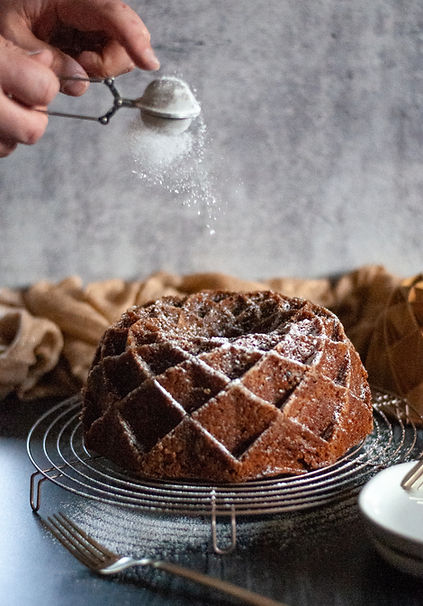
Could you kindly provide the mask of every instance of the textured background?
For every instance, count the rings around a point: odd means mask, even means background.
[[[264,278],[278,275],[319,276],[351,269],[364,263],[382,263],[395,273],[408,274],[422,270],[421,229],[423,214],[423,5],[420,0],[214,0],[129,0],[146,22],[162,66],[160,74],[179,74],[197,91],[209,136],[204,164],[221,210],[217,215],[214,237],[204,228],[204,219],[162,187],[149,185],[134,174],[134,162],[128,146],[127,129],[134,116],[130,110],[121,110],[108,126],[52,117],[45,137],[34,147],[22,147],[9,158],[0,160],[0,284],[21,285],[44,277],[55,280],[78,272],[86,281],[113,276],[128,278],[143,277],[158,269],[182,272],[217,270],[248,278]],[[107,90],[97,85],[82,99],[61,99],[55,107],[97,114],[108,107],[110,100]],[[139,96],[153,75],[137,72],[118,79],[120,91],[128,96]]]

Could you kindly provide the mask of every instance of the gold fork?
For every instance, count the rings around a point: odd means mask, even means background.
[[[129,556],[125,556],[115,553],[99,543],[95,540],[65,515],[60,512],[43,521],[50,531],[70,553],[86,566],[92,570],[102,575],[112,575],[133,566],[150,566],[204,585],[238,598],[245,603],[257,606],[287,606],[282,603],[263,596],[233,584],[172,563],[150,558],[135,559]]]

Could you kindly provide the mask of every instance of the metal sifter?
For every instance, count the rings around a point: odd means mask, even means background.
[[[102,124],[107,125],[114,114],[122,107],[134,108],[140,110],[142,120],[148,126],[160,131],[165,134],[178,134],[184,132],[190,125],[193,119],[200,114],[201,108],[190,88],[183,80],[175,77],[163,77],[153,80],[146,88],[143,95],[136,99],[128,99],[121,96],[115,85],[115,79],[111,77],[103,79],[95,78],[65,77],[61,80],[76,80],[94,83],[102,83],[109,89],[113,96],[113,105],[105,114],[99,117],[66,113],[48,110],[44,113],[49,115],[96,121]]]

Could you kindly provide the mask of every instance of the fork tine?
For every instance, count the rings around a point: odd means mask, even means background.
[[[67,527],[66,523],[63,522],[57,514],[54,514],[50,520],[60,532],[64,535],[68,542],[70,542],[75,550],[76,550],[81,554],[88,560],[94,564],[98,563],[99,560],[103,560],[102,556],[92,549],[90,545],[88,545],[75,533]]]
[[[80,549],[78,544],[69,538],[64,532],[60,526],[56,521],[49,517],[47,520],[43,520],[43,522],[48,529],[59,542],[79,561],[84,565],[90,567],[92,566],[91,561],[86,556],[86,552]]]
[[[84,542],[84,544],[89,551],[98,558],[106,559],[107,558],[116,558],[117,554],[113,552],[95,540],[74,522],[61,512],[59,512],[55,517],[59,519],[61,523],[65,528],[73,537],[78,538]]]

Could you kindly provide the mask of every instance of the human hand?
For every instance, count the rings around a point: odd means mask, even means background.
[[[49,50],[44,50],[36,54],[30,54],[7,40],[0,36],[0,157],[5,157],[14,151],[18,143],[33,144],[43,135],[48,122],[46,114],[34,110],[35,106],[42,110],[52,101],[59,91],[59,81],[52,70],[53,56]]]
[[[28,51],[50,50],[53,57],[51,68],[58,76],[97,77],[115,76],[130,71],[136,66],[148,70],[158,69],[160,65],[150,45],[150,34],[139,16],[128,6],[119,0],[0,0],[0,34],[18,46]],[[79,95],[85,92],[89,83],[77,81],[63,81],[61,90],[67,94]]]
[[[31,144],[36,142],[43,134],[47,125],[47,115],[33,109],[43,109],[53,100],[59,89],[59,81],[56,76],[85,78],[89,76],[101,77],[114,76],[130,71],[136,66],[148,70],[158,69],[160,65],[150,45],[150,35],[144,23],[131,8],[119,0],[0,0],[0,158],[9,155],[19,143]],[[61,91],[74,96],[83,94],[88,86],[87,82],[61,80]]]

